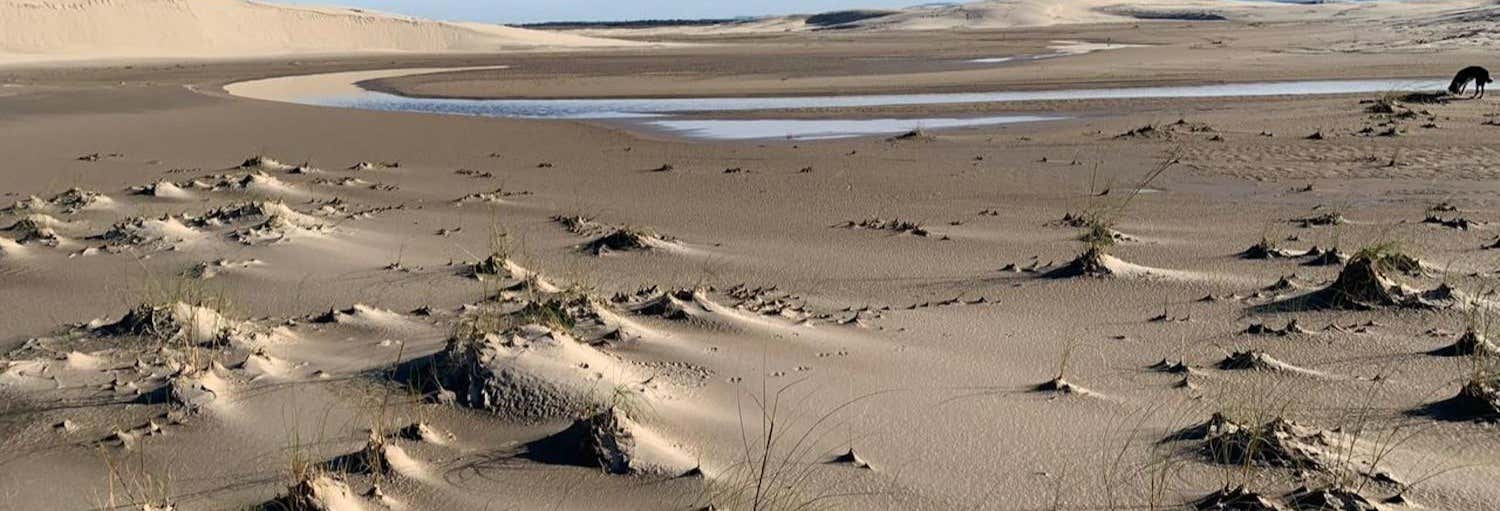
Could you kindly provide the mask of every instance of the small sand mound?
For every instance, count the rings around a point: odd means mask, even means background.
[[[554,443],[563,444],[564,452],[552,453],[568,463],[583,466],[595,466],[607,473],[620,475],[632,473],[631,463],[635,448],[634,439],[626,423],[630,421],[614,408],[593,416],[577,420],[566,430],[539,443],[545,445]]]
[[[244,269],[264,265],[263,261],[257,259],[239,260],[218,259],[214,261],[197,263],[183,273],[190,278],[203,280],[215,278],[227,270]]]
[[[57,246],[62,240],[56,229],[69,224],[48,215],[38,213],[24,216],[3,230],[12,233],[15,242],[23,244],[36,243],[51,246]]]
[[[228,395],[230,384],[209,369],[196,374],[186,375],[180,375],[172,379],[170,386],[172,404],[192,412],[198,412],[211,405],[216,401]]]
[[[1383,307],[1448,307],[1460,304],[1465,298],[1447,285],[1424,293],[1410,291],[1396,283],[1387,276],[1387,272],[1396,271],[1411,273],[1420,273],[1423,266],[1415,259],[1405,255],[1365,251],[1349,261],[1332,284],[1313,293],[1279,302],[1256,307],[1264,312],[1295,310],[1367,310]]]
[[[24,247],[19,243],[7,237],[0,237],[0,258],[7,257],[13,257],[23,255],[25,251]]]
[[[269,243],[284,243],[303,235],[325,233],[332,229],[318,221],[305,221],[301,217],[278,215],[269,216],[263,223],[234,231],[230,236],[235,240],[243,244],[249,245]]]
[[[1089,395],[1094,394],[1089,390],[1071,383],[1062,377],[1058,377],[1035,386],[1034,390],[1038,392],[1047,392],[1068,395]]]
[[[394,432],[395,437],[405,440],[415,442],[424,442],[439,445],[447,444],[452,439],[452,435],[440,432],[429,424],[422,422],[415,422],[399,429]]]
[[[503,188],[498,188],[489,192],[479,192],[468,194],[453,201],[455,205],[461,206],[467,204],[477,203],[484,204],[501,204],[507,202],[507,199],[514,196],[527,195],[527,192],[515,192],[507,191]]]
[[[1461,231],[1468,231],[1481,224],[1463,217],[1450,217],[1446,218],[1435,215],[1428,215],[1422,222],[1428,224],[1437,225]]]
[[[528,447],[528,455],[538,461],[589,467],[597,467],[607,474],[622,475],[679,476],[694,467],[689,458],[669,446],[662,439],[632,420],[618,408],[610,407],[599,413],[575,420],[571,426],[563,431],[533,443]]]
[[[1233,352],[1218,364],[1219,368],[1225,370],[1245,370],[1300,373],[1314,375],[1319,373],[1283,362],[1261,351],[1255,350]]]
[[[42,212],[66,214],[72,214],[85,210],[108,208],[114,201],[102,193],[76,188],[72,188],[48,199],[32,196],[17,202],[3,211],[10,212]]]
[[[1471,415],[1477,418],[1491,418],[1500,417],[1500,378],[1492,377],[1480,377],[1472,380],[1465,384],[1453,401]]]
[[[93,238],[102,241],[111,246],[148,247],[166,249],[178,247],[182,244],[202,238],[203,234],[184,224],[176,218],[168,216],[153,219],[138,217],[127,218],[114,224],[109,230]]]
[[[871,218],[858,221],[848,221],[836,227],[848,229],[885,231],[900,234],[909,234],[914,236],[925,237],[929,236],[930,232],[918,222],[901,219],[890,219]]]
[[[285,377],[293,372],[295,365],[284,360],[272,356],[263,349],[257,349],[246,357],[245,361],[237,368],[256,380],[267,378],[281,378]]]
[[[164,384],[151,391],[140,394],[135,402],[141,404],[166,404],[189,413],[198,413],[213,405],[217,401],[229,395],[232,384],[217,374],[214,368],[198,370],[184,370],[173,376]]]
[[[1296,275],[1289,275],[1283,276],[1272,284],[1261,289],[1261,293],[1279,294],[1296,291],[1303,289],[1308,286]]]
[[[246,174],[230,184],[234,188],[270,197],[290,196],[301,195],[294,187],[269,174],[257,171]]]
[[[1298,334],[1306,334],[1310,332],[1300,326],[1296,319],[1292,319],[1283,327],[1278,329],[1267,325],[1263,323],[1253,323],[1246,329],[1244,333],[1250,335],[1287,336]]]
[[[384,475],[390,475],[397,465],[410,465],[410,458],[402,449],[388,442],[386,437],[372,431],[364,447],[358,451],[337,457],[324,463],[324,468],[331,471],[355,474]]]
[[[1197,373],[1197,370],[1183,361],[1179,360],[1175,361],[1165,358],[1147,368],[1157,372],[1172,374],[1189,375]]]
[[[1300,257],[1308,254],[1301,252],[1279,248],[1275,243],[1266,238],[1262,238],[1258,243],[1250,247],[1241,253],[1240,256],[1247,259],[1270,259],[1293,258]]]
[[[288,488],[287,494],[263,505],[263,510],[328,511],[364,511],[366,507],[359,497],[354,494],[345,482],[327,474],[314,474]]]
[[[1221,424],[1215,434],[1208,436],[1204,441],[1202,452],[1212,462],[1233,466],[1255,465],[1324,472],[1352,462],[1340,457],[1339,449],[1347,447],[1350,440],[1337,434],[1305,427],[1278,417],[1260,426],[1249,426],[1228,422]]]
[[[1194,279],[1199,277],[1186,272],[1159,269],[1134,264],[1124,261],[1109,254],[1102,247],[1090,246],[1087,250],[1065,265],[1052,269],[1042,274],[1042,278],[1059,279],[1086,277],[1160,278],[1181,279]]]
[[[1335,486],[1314,489],[1306,487],[1298,488],[1285,497],[1291,509],[1302,511],[1381,511],[1381,507],[1353,490]]]
[[[252,224],[230,232],[230,238],[245,245],[285,242],[302,235],[320,234],[330,232],[332,228],[315,217],[299,212],[280,202],[271,202],[262,201],[236,204],[212,210],[201,216],[188,218],[189,224],[198,227],[213,227]]]
[[[1109,255],[1102,250],[1092,247],[1065,265],[1043,275],[1048,278],[1101,277],[1107,277],[1117,274],[1119,260]]]
[[[397,162],[381,162],[361,161],[350,166],[346,169],[353,171],[369,171],[390,169],[399,168],[401,163]]]
[[[1233,422],[1221,413],[1214,413],[1208,420],[1173,433],[1162,440],[1163,443],[1168,442],[1187,440],[1204,440],[1221,435],[1242,427]]]
[[[593,240],[578,246],[579,251],[595,255],[604,255],[611,252],[646,250],[675,247],[674,241],[650,229],[631,227],[611,227],[600,223],[589,217],[576,215],[557,215],[552,218],[571,233],[582,236],[595,236]]]
[[[830,464],[834,464],[845,465],[860,469],[869,470],[874,470],[874,467],[852,448],[843,453],[838,455],[829,461]]]
[[[469,265],[468,276],[479,280],[494,281],[514,281],[509,285],[502,285],[501,289],[508,289],[515,285],[521,284],[525,279],[515,275],[512,271],[512,263],[507,259],[497,254],[492,254],[484,259]]]
[[[175,183],[163,180],[147,185],[134,187],[129,190],[134,194],[164,199],[183,200],[193,199],[193,194]]]
[[[241,169],[252,170],[286,171],[295,167],[262,155],[258,155],[247,159],[237,167]]]
[[[736,301],[734,307],[768,316],[778,316],[793,320],[800,320],[808,318],[811,314],[807,309],[806,302],[799,297],[777,290],[775,286],[767,287],[752,287],[744,285],[736,285],[724,291],[724,295]],[[849,310],[845,312],[859,313],[864,311]]]
[[[454,392],[458,403],[516,420],[536,420],[570,415],[576,411],[598,406],[610,389],[624,388],[647,379],[637,374],[635,369],[565,333],[537,325],[527,325],[502,332],[486,333],[470,338],[455,338],[449,341],[447,348],[436,356],[436,374],[432,376],[443,388]]]
[[[1291,222],[1304,228],[1308,228],[1322,226],[1333,226],[1345,224],[1346,220],[1340,212],[1328,212],[1313,216],[1294,219]]]
[[[1346,264],[1351,257],[1335,247],[1325,250],[1315,247],[1306,254],[1312,258],[1303,264],[1310,266],[1333,266]]]
[[[400,313],[357,303],[345,309],[333,309],[312,318],[313,323],[352,325],[357,325],[374,328],[393,329],[397,328],[409,319]]]
[[[219,192],[226,191],[237,191],[259,196],[276,198],[281,197],[300,197],[308,194],[262,170],[257,169],[248,172],[207,176],[193,180],[187,183],[179,183],[175,186]]]
[[[1259,494],[1248,490],[1243,485],[1232,488],[1225,488],[1215,492],[1193,503],[1194,509],[1201,511],[1285,511],[1284,507],[1274,501]]]
[[[285,217],[299,223],[316,223],[318,219],[299,212],[281,202],[260,201],[233,204],[211,210],[201,216],[191,218],[195,226],[220,226],[235,225],[253,221],[264,220],[274,216]]]
[[[1112,138],[1119,140],[1139,139],[1150,140],[1173,140],[1190,133],[1212,133],[1216,131],[1213,127],[1206,124],[1186,121],[1184,118],[1175,122],[1163,125],[1151,124],[1141,126],[1119,134]]]
[[[606,227],[595,220],[591,217],[579,215],[555,215],[552,220],[563,226],[567,231],[574,234],[586,236],[598,234],[606,231]]]
[[[1432,351],[1433,355],[1454,357],[1461,356],[1484,356],[1491,357],[1500,356],[1500,349],[1483,334],[1478,332],[1472,328],[1468,328],[1452,345]]]
[[[132,336],[198,345],[220,345],[229,343],[243,329],[243,325],[229,320],[213,309],[202,306],[196,306],[181,302],[176,302],[164,305],[143,305],[131,310],[120,321],[97,328],[98,333],[109,336]]]
[[[612,304],[628,312],[639,315],[660,317],[666,319],[676,320],[687,319],[690,315],[689,310],[697,310],[701,308],[694,304],[695,298],[694,292],[688,289],[663,290],[655,286],[642,289],[630,294],[616,294],[610,300]]]
[[[674,243],[650,230],[634,228],[620,228],[579,246],[580,250],[586,253],[598,256],[606,255],[612,252],[619,252],[651,250],[670,246]]]
[[[1095,216],[1088,213],[1078,213],[1068,212],[1059,220],[1048,224],[1061,227],[1082,228],[1088,226],[1095,222]]]

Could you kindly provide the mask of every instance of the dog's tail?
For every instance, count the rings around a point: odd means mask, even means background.
[[[1459,73],[1453,80],[1447,90],[1452,94],[1460,94],[1467,84],[1470,78],[1463,73]]]

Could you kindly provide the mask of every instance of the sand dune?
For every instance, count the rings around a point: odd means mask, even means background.
[[[0,0],[0,63],[127,58],[215,58],[302,54],[336,54],[386,52],[486,52],[540,48],[613,46],[631,43],[475,23],[447,23],[353,9],[281,6],[241,0]]]
[[[581,30],[576,33],[602,36],[619,35],[759,33],[832,30],[898,30],[902,31],[967,29],[979,30],[1103,23],[1134,23],[1146,21],[1291,21],[1333,17],[1381,19],[1392,18],[1417,20],[1409,30],[1428,32],[1441,29],[1422,30],[1434,24],[1458,26],[1486,23],[1494,9],[1474,0],[1439,0],[1427,2],[1322,2],[1297,5],[1277,1],[1188,0],[985,0],[958,4],[931,4],[890,11],[845,11],[815,15],[774,16],[732,23],[696,26]]]

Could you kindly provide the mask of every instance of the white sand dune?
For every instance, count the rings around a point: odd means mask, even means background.
[[[599,36],[658,33],[755,33],[809,31],[835,28],[842,30],[911,30],[996,29],[1106,23],[1130,23],[1155,20],[1218,21],[1281,21],[1339,16],[1346,18],[1402,18],[1445,13],[1466,13],[1484,3],[1479,0],[1438,0],[1418,2],[1333,2],[1297,5],[1265,0],[984,0],[957,4],[932,4],[891,11],[879,16],[872,10],[870,17],[839,23],[821,22],[818,16],[801,15],[775,16],[725,24],[682,27],[660,27],[645,29],[603,29],[581,30],[575,33]]]
[[[353,9],[275,5],[244,0],[0,0],[0,63],[119,59],[225,58],[299,54],[336,54],[386,52],[486,52],[539,48],[615,46],[632,43],[482,24],[440,22]]]

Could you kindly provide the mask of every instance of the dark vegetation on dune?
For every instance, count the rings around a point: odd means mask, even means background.
[[[1210,11],[1186,10],[1154,11],[1145,10],[1141,11],[1133,11],[1126,13],[1130,17],[1143,20],[1193,21],[1226,21],[1229,19],[1221,14]]]
[[[845,10],[822,13],[810,16],[804,21],[808,25],[823,27],[828,27],[884,17],[894,14],[897,11],[871,10]]]
[[[596,29],[609,28],[641,29],[667,27],[696,26],[707,26],[745,22],[749,18],[723,18],[721,19],[657,19],[614,21],[562,21],[534,23],[514,25],[521,28],[547,30]]]

